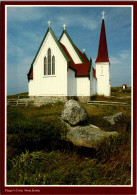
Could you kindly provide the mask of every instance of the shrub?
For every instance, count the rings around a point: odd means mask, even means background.
[[[123,87],[111,87],[111,92],[119,92],[122,88]]]
[[[103,95],[93,95],[93,97],[92,95],[90,99],[92,100],[101,101],[105,101],[109,99]]]
[[[129,87],[122,90],[122,91],[126,93],[131,93],[131,87]]]
[[[50,150],[51,149],[55,147],[59,140],[61,135],[60,132],[65,132],[65,128],[66,128],[61,122],[59,118],[52,116],[42,118],[40,114],[39,118],[37,115],[33,115],[26,118],[20,113],[16,110],[14,110],[9,114],[7,127],[8,129],[8,137],[7,144],[8,142],[8,147],[10,146],[16,148],[20,151],[25,151],[25,149],[27,149],[31,151],[36,150],[44,149],[45,148]]]

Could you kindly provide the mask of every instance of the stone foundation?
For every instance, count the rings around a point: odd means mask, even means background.
[[[65,102],[71,99],[76,100],[82,102],[89,102],[90,100],[90,96],[30,96],[30,100],[31,99],[34,101],[35,105],[39,106],[44,105],[51,102],[56,103],[54,102],[60,101]]]

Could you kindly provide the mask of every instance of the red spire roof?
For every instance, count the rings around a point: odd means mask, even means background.
[[[109,62],[108,53],[107,47],[107,43],[105,29],[104,19],[102,19],[102,24],[100,36],[100,40],[99,45],[98,54],[97,58],[95,62]]]

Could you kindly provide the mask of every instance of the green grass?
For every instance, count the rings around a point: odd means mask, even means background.
[[[122,87],[112,87],[111,90],[111,95],[114,96],[120,97],[127,96],[131,96],[131,87],[127,87],[126,89],[122,89]]]
[[[60,120],[60,118],[64,103],[60,102],[50,103],[40,107],[28,107],[8,106],[7,110],[7,182],[11,185],[129,185],[131,181],[131,161],[130,157],[131,145],[130,141],[131,139],[131,107],[101,106],[99,105],[95,106],[84,103],[83,104],[88,113],[91,124],[96,125],[106,131],[118,131],[120,135],[118,138],[112,138],[108,139],[103,143],[101,145],[97,151],[95,150],[82,147],[77,147],[70,143],[61,140],[61,132],[65,134],[67,129],[65,125]],[[117,125],[111,126],[103,119],[103,116],[114,114],[121,111],[125,115],[124,119],[120,121]]]

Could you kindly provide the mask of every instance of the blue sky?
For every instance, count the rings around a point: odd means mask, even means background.
[[[27,74],[29,70],[31,64],[39,47],[48,27],[48,20],[52,21],[51,22],[51,27],[55,34],[58,40],[63,30],[63,24],[66,23],[66,29],[71,38],[76,46],[81,50],[86,49],[87,56],[92,58],[93,62],[93,66],[96,67],[94,62],[97,56],[100,34],[102,17],[101,13],[104,9],[105,13],[105,24],[107,40],[108,49],[108,53],[111,65],[110,66],[110,76],[111,86],[120,86],[125,82],[129,87],[131,84],[131,7],[22,7],[8,7],[7,10],[7,95],[14,94],[28,91],[28,87]]]

